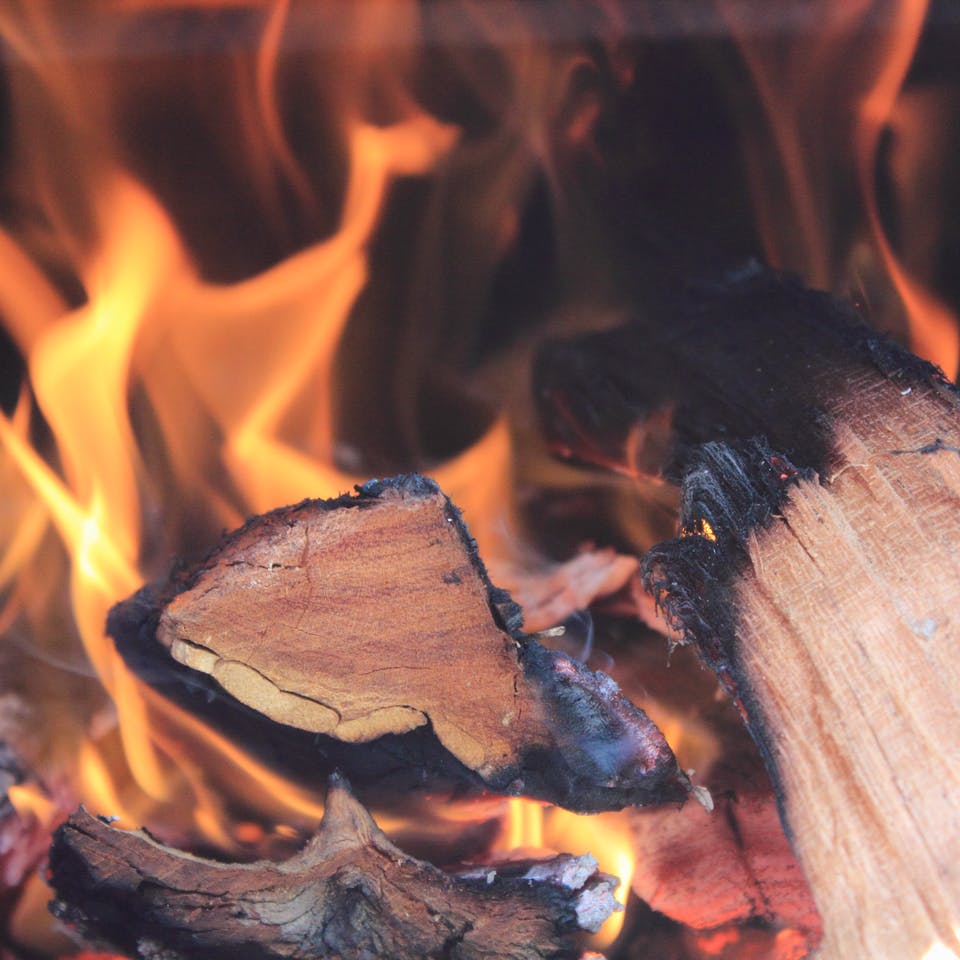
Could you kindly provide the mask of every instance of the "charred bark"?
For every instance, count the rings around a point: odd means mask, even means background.
[[[50,855],[52,882],[58,896],[51,910],[87,938],[145,960],[258,960],[346,958],[442,958],[446,960],[536,960],[576,955],[569,935],[580,929],[596,929],[616,907],[612,892],[617,881],[598,872],[592,858],[561,856],[546,861],[489,865],[457,876],[410,857],[387,840],[341,778],[331,779],[324,818],[316,835],[298,855],[283,863],[262,861],[238,866],[206,860],[163,846],[143,831],[124,833],[80,809],[57,832]]]
[[[960,728],[957,603],[960,580],[960,398],[938,371],[870,331],[851,310],[788,279],[754,267],[695,290],[657,329],[638,325],[553,347],[541,357],[537,393],[555,449],[634,473],[656,473],[682,483],[681,537],[652,550],[644,562],[645,581],[676,628],[697,647],[741,705],[779,791],[784,820],[824,921],[823,957],[919,957],[936,942],[956,947],[960,881],[960,815],[951,799],[960,793],[960,769],[955,762]]]

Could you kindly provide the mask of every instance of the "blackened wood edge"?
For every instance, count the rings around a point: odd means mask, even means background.
[[[645,317],[613,329],[543,344],[534,367],[534,395],[548,442],[555,455],[584,464],[663,476],[679,483],[699,444],[714,441],[737,443],[760,437],[798,466],[828,473],[834,456],[834,416],[828,401],[847,390],[851,378],[878,374],[907,390],[922,383],[955,394],[956,390],[933,365],[916,357],[868,325],[853,307],[826,293],[805,288],[797,278],[767,269],[752,261],[740,268],[689,285],[671,302],[644,305]]]
[[[690,786],[658,728],[607,678],[521,634],[521,613],[507,592],[493,586],[457,508],[444,496],[444,517],[453,525],[485,589],[492,619],[516,644],[523,677],[549,719],[538,742],[520,748],[514,761],[482,777],[445,750],[429,723],[406,734],[388,734],[367,743],[345,743],[324,734],[307,733],[266,718],[229,695],[212,678],[174,661],[155,638],[160,614],[172,598],[195,585],[225,546],[269,523],[295,522],[298,513],[306,510],[365,509],[392,489],[419,499],[441,494],[434,481],[414,475],[370,482],[358,488],[358,494],[325,501],[308,501],[251,519],[193,568],[176,571],[168,583],[149,585],[110,611],[107,627],[126,663],[144,680],[299,783],[316,787],[334,769],[343,770],[364,797],[368,790],[394,795],[418,788],[457,793],[487,789],[510,795],[529,795],[581,812],[619,809],[627,805],[685,801]]]
[[[693,644],[737,704],[764,759],[780,802],[781,798],[776,765],[768,747],[771,741],[764,728],[763,712],[753,700],[752,683],[742,670],[738,651],[738,620],[733,587],[749,560],[746,546],[753,532],[778,522],[778,512],[791,488],[801,480],[815,480],[815,471],[799,469],[759,439],[735,447],[721,443],[705,443],[690,462],[682,483],[680,524],[682,536],[653,547],[643,558],[641,572],[644,586],[684,641]]]
[[[290,860],[236,865],[201,859],[158,843],[144,831],[124,832],[80,809],[56,833],[50,855],[51,880],[57,896],[50,910],[88,939],[146,960],[279,960],[295,956],[317,960],[348,957],[439,958],[446,960],[536,960],[576,956],[577,951],[570,935],[581,929],[596,929],[616,907],[612,893],[616,879],[597,872],[595,859],[563,855],[544,861],[481,867],[452,875],[408,856],[385,837],[339,775],[330,779],[324,818],[315,836]]]

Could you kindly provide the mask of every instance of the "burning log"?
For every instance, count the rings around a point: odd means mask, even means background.
[[[642,944],[652,935],[689,943],[682,957],[722,956],[734,960],[750,957],[789,960],[808,955],[822,939],[821,924],[808,885],[781,826],[774,791],[758,751],[729,698],[718,696],[716,678],[700,664],[692,647],[678,647],[666,661],[662,638],[619,616],[615,619],[599,617],[596,629],[614,663],[610,671],[636,703],[644,707],[667,734],[683,767],[696,769],[696,781],[710,791],[711,805],[687,804],[680,810],[667,806],[634,809],[626,813],[635,865],[631,887],[653,913],[639,909],[630,910],[628,939]],[[649,946],[649,956],[672,956],[664,942]],[[646,956],[640,945],[628,949],[626,956]],[[661,926],[666,917],[677,926]],[[727,943],[722,952],[715,945]]]
[[[753,268],[699,290],[653,330],[639,325],[552,346],[541,356],[537,392],[554,448],[577,458],[682,481],[682,537],[653,549],[643,563],[647,588],[738,699],[775,782],[787,828],[825,924],[822,957],[919,957],[939,942],[956,948],[960,886],[960,826],[955,799],[960,791],[957,738],[960,727],[957,602],[960,579],[960,398],[936,370],[869,331],[852,311],[787,279]]]
[[[597,873],[593,859],[559,856],[547,861],[491,865],[457,876],[409,857],[386,838],[340,777],[331,778],[325,813],[318,832],[301,852],[282,864],[263,861],[239,866],[206,860],[163,846],[143,831],[121,832],[82,809],[57,831],[51,853],[52,881],[58,896],[52,911],[87,937],[144,960],[161,957],[182,960],[235,957],[288,958],[388,957],[397,959],[445,956],[462,960],[513,958],[520,960],[574,955],[568,935],[579,929],[595,930],[616,907],[613,878]]]
[[[199,565],[178,575],[162,589],[142,592],[113,611],[108,628],[129,661],[140,667],[162,654],[184,685],[213,684],[280,730],[296,729],[342,746],[334,755],[349,773],[360,766],[381,789],[396,760],[381,764],[357,761],[365,743],[389,753],[408,735],[434,736],[448,758],[442,772],[465,783],[508,794],[527,794],[583,812],[686,798],[687,782],[661,733],[610,679],[521,635],[519,610],[506,593],[493,587],[458,511],[432,481],[415,476],[365,484],[356,495],[329,501],[309,501],[256,518],[228,538]],[[309,768],[318,764],[316,747]]]
[[[780,825],[775,797],[762,770],[738,769],[726,766],[708,776],[715,807],[709,812],[699,804],[689,804],[679,811],[663,808],[632,811],[630,817],[634,851],[640,868],[634,876],[633,889],[651,908],[693,930],[715,936],[721,931],[734,931],[750,925],[767,930],[771,940],[777,937],[805,945],[804,956],[819,943],[822,935],[820,921],[808,887]]]

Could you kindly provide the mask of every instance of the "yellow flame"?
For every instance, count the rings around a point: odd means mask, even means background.
[[[635,858],[627,813],[621,812],[582,816],[557,808],[551,808],[546,819],[545,836],[547,844],[554,849],[573,851],[577,853],[591,853],[597,860],[601,871],[618,878],[619,884],[615,893],[616,900],[622,906],[626,906],[635,867]],[[611,915],[591,941],[592,946],[602,951],[616,940],[623,927],[626,912],[620,911]]]
[[[633,877],[635,861],[628,817],[625,812],[580,815],[525,798],[510,798],[498,846],[501,850],[536,855],[558,850],[579,855],[590,853],[596,858],[600,871],[618,878],[619,882],[615,895],[617,902],[625,907]],[[591,946],[601,951],[614,942],[621,932],[625,915],[622,910],[610,916],[597,934],[591,938]]]
[[[544,808],[542,804],[522,798],[509,798],[507,813],[507,820],[503,843],[505,850],[514,851],[523,849],[542,850],[544,846]]]
[[[22,818],[30,816],[43,823],[52,825],[58,812],[56,805],[35,782],[28,782],[10,785],[7,789],[7,796],[18,815]]]

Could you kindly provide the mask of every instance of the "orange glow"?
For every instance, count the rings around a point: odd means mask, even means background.
[[[599,871],[618,877],[620,882],[615,894],[618,903],[625,906],[635,867],[635,861],[627,812],[619,812],[590,815],[581,815],[523,798],[511,798],[508,802],[501,837],[496,845],[501,851],[522,856],[543,856],[556,851],[570,852],[576,855],[591,854],[597,859]],[[601,951],[614,942],[622,929],[625,913],[621,910],[611,915],[597,934],[590,938],[591,947]]]
[[[698,932],[696,936],[697,947],[708,957],[721,957],[728,948],[739,942],[740,932],[736,926],[729,926],[711,931]]]
[[[31,816],[43,824],[53,825],[57,812],[56,806],[53,802],[37,784],[32,782],[19,783],[7,787],[7,797],[21,818]]]
[[[956,317],[914,273],[918,268],[926,272],[931,264],[904,261],[907,251],[895,245],[880,210],[878,174],[883,135],[898,128],[898,115],[910,109],[903,95],[904,82],[917,47],[929,6],[928,0],[857,0],[840,4],[819,0],[807,10],[817,30],[799,30],[784,43],[774,43],[749,29],[734,1],[716,0],[734,33],[751,75],[765,117],[763,130],[748,130],[747,158],[758,223],[766,257],[773,265],[799,272],[814,286],[845,292],[868,284],[867,297],[878,325],[899,329],[905,320],[912,350],[940,366],[949,378],[956,379],[960,357],[960,326]],[[914,218],[913,184],[902,171],[892,170],[895,213],[906,233]],[[849,224],[840,217],[854,190],[859,193],[859,223]],[[915,152],[925,139],[935,145],[935,135],[914,125],[912,130]],[[882,274],[888,289],[871,295],[872,273]],[[922,255],[929,258],[934,247],[928,243]]]
[[[699,536],[704,538],[713,542],[717,540],[716,534],[711,524],[704,518],[699,518],[694,522],[681,530],[681,537]]]
[[[683,716],[677,716],[655,703],[645,705],[649,714],[663,734],[682,767],[696,771],[707,771],[722,753],[722,747],[717,734],[701,719],[694,714]]]

